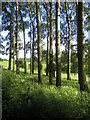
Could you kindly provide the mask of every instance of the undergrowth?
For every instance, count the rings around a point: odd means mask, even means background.
[[[78,82],[76,79],[72,79],[71,81],[67,81],[64,75],[62,75],[62,84],[61,88],[56,88],[55,85],[55,80],[54,78],[53,85],[49,85],[49,83],[48,76],[47,78],[44,74],[43,79],[43,85],[38,85],[38,81],[37,74],[33,75],[21,73],[20,75],[17,75],[11,71],[8,71],[4,69],[2,71],[2,104],[3,112],[2,110],[3,116],[3,120],[12,119],[26,119],[30,118],[31,120],[37,118],[44,120],[57,119],[55,118],[70,119],[80,119],[89,120],[90,118],[90,93],[87,93],[83,92],[82,95],[81,95]]]

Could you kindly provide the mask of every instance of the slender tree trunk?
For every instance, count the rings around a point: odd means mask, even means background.
[[[49,83],[52,84],[53,82],[53,76],[54,78],[53,71],[53,15],[52,2],[50,2],[50,52],[49,65]]]
[[[12,51],[11,53],[12,41],[12,36],[11,38],[12,34],[10,29],[10,45],[9,58],[9,65],[8,70],[11,70],[11,57]],[[12,28],[11,27],[11,29],[12,29]]]
[[[84,34],[84,3],[82,2],[78,2],[78,22],[77,26],[78,30],[78,77],[80,85],[80,89],[81,93],[83,91],[88,91],[88,87],[86,81],[85,65],[85,51],[84,46],[85,48]]]
[[[60,51],[60,0],[57,2],[56,3],[56,87],[60,87],[61,85],[61,64]]]
[[[71,78],[71,23],[69,19],[67,7],[67,2],[65,2],[66,15],[66,19],[68,24],[69,31],[69,35],[68,48],[68,59],[67,72],[67,79],[70,80]]]
[[[12,3],[11,12],[12,10],[12,33],[13,33],[12,37],[13,43],[12,41],[13,45],[13,73],[15,69],[15,33],[14,29],[14,25],[13,21],[14,23],[13,15],[14,7],[14,3]]]
[[[47,45],[46,58],[46,76],[48,76],[49,67],[48,64],[48,57],[49,45],[48,46],[49,42],[49,24],[48,26],[49,22],[49,18],[47,6],[43,3],[45,2],[42,2],[43,5],[47,13]]]
[[[30,74],[32,74],[32,29],[30,29]],[[31,27],[30,26],[30,28],[31,28]]]
[[[26,45],[25,32],[25,24],[23,20],[23,15],[22,17],[21,9],[20,12],[21,20],[23,28],[21,29],[23,29],[23,33],[24,43],[24,73],[26,74],[27,73],[26,64]]]
[[[78,27],[78,0],[76,0],[76,15],[77,27]],[[78,28],[77,29],[77,50],[78,48]],[[77,53],[77,58],[78,56],[78,51]]]
[[[41,45],[41,30],[40,17],[39,3],[40,2],[36,2],[36,6],[37,20],[37,25],[38,39],[38,84],[42,84],[42,58]]]
[[[90,42],[88,41],[89,42],[88,47],[88,75],[90,78]],[[90,83],[90,80],[89,81]]]
[[[33,46],[32,57],[32,74],[34,74],[34,44],[35,34],[35,30],[33,26],[33,44],[32,48]]]
[[[14,26],[13,29],[13,73],[15,70],[15,35]]]
[[[71,23],[69,21],[69,35],[68,48],[68,64],[67,75],[67,79],[70,80],[71,78]]]
[[[24,42],[24,69],[25,75],[27,73],[26,66],[26,47],[25,34],[25,24],[23,20],[23,30]]]
[[[16,18],[17,24],[17,28],[16,41],[16,73],[19,74],[19,23],[18,16],[19,12],[18,7],[18,0],[16,3]]]
[[[34,34],[35,30],[32,18],[32,13],[30,5],[28,4],[29,13],[30,15],[31,27],[33,27],[33,45],[31,40],[31,47],[30,45],[31,49],[31,54],[30,52],[31,57],[30,68],[30,73],[33,74],[34,74],[34,45],[35,33]],[[32,37],[32,32],[31,35]]]
[[[13,35],[13,9],[15,8],[11,7],[11,22],[10,27],[11,25],[10,32],[10,45],[9,58],[9,65],[8,70],[11,70],[11,64],[12,52],[12,47]]]
[[[49,21],[48,16],[48,11],[47,13],[47,46],[46,59],[46,76],[48,76],[48,54],[49,48],[48,50],[49,44],[48,46],[49,40],[49,24],[48,26]]]

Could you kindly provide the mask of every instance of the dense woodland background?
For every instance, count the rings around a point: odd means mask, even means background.
[[[9,60],[1,58],[2,74],[2,118],[6,120],[7,119],[13,119],[11,118],[20,119],[24,119],[28,118],[33,119],[37,118],[42,119],[46,119],[48,120],[54,118],[83,119],[89,119],[90,117],[90,56],[90,39],[88,34],[90,29],[89,25],[90,15],[89,11],[90,9],[90,2],[83,3],[85,2],[61,2],[58,0],[58,2],[17,2],[19,1],[13,2],[2,2],[2,13],[0,16],[2,19],[2,32],[8,30],[8,33],[5,38],[0,32],[1,43],[0,44],[1,47],[0,52],[2,54],[9,54]],[[25,29],[30,29],[28,35],[30,39],[27,42]],[[43,49],[45,37],[47,40],[47,49],[45,50]],[[19,53],[22,49],[25,55],[19,58]],[[20,34],[23,30],[23,42],[20,38]],[[65,47],[65,51],[64,49],[61,53],[61,47],[62,43]],[[55,55],[53,52],[54,47],[53,46],[53,41],[55,41]],[[30,58],[25,58],[29,50],[30,54]],[[6,46],[3,44],[6,40]]]

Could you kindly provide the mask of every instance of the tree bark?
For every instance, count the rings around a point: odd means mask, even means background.
[[[66,15],[66,19],[68,24],[69,31],[69,35],[68,48],[68,59],[67,72],[67,79],[70,80],[71,78],[71,23],[69,19],[67,7],[67,2],[65,2]]]
[[[88,88],[86,80],[85,65],[85,50],[84,46],[85,48],[84,34],[84,3],[82,2],[78,2],[78,22],[77,26],[78,32],[78,37],[77,35],[78,39],[78,77],[80,85],[80,89],[81,93],[83,91],[88,91]]]
[[[14,25],[13,28],[13,73],[15,70],[15,36]]]
[[[30,5],[28,4],[29,13],[31,22],[31,26],[33,27],[33,44],[31,44],[32,51],[31,49],[32,53],[31,57],[32,55],[32,67],[30,67],[31,69],[30,73],[34,74],[34,43],[35,35],[35,31],[34,24],[32,18],[32,13]],[[31,35],[32,35],[32,34],[31,33]],[[31,63],[30,62],[30,64],[31,64]]]
[[[52,84],[53,82],[53,76],[54,78],[53,71],[53,15],[52,2],[50,2],[50,53],[49,57],[50,55],[49,60],[49,83]]]
[[[42,2],[43,5],[46,11],[47,15],[47,45],[46,58],[46,76],[48,76],[49,67],[48,62],[48,57],[49,45],[49,20],[48,9],[44,2]]]
[[[23,35],[24,41],[24,73],[26,74],[27,73],[26,64],[26,45],[25,32],[25,25],[21,11],[20,9],[20,13],[22,25],[23,29],[22,27],[23,31]],[[21,10],[21,7],[20,8]]]
[[[32,74],[32,30],[31,27],[33,26],[30,26],[30,74]]]
[[[13,36],[13,11],[14,9],[12,5],[11,10],[11,20],[10,27],[11,25],[10,32],[10,45],[9,58],[9,65],[8,70],[11,70],[11,64],[12,52],[12,48]]]
[[[88,41],[89,42],[88,47],[88,75],[90,78],[90,42]],[[89,81],[90,83],[90,80]]]
[[[60,51],[60,0],[57,2],[56,3],[56,87],[60,87],[61,85],[61,64]]]
[[[16,73],[19,74],[19,25],[18,14],[19,14],[18,7],[19,9],[18,4],[18,0],[17,0],[16,5],[16,16],[17,28],[16,41]]]
[[[48,65],[48,57],[49,45],[49,27],[48,22],[49,24],[49,20],[48,11],[47,14],[47,46],[46,59],[46,76],[48,76],[48,68],[49,70]]]
[[[27,73],[26,64],[26,43],[25,39],[26,41],[25,36],[25,24],[23,20],[23,30],[24,42],[24,69],[25,75]]]
[[[41,45],[41,30],[40,17],[39,3],[40,2],[36,2],[36,6],[37,20],[37,25],[38,39],[38,84],[42,84],[42,58]]]
[[[32,74],[34,74],[34,44],[35,34],[35,30],[33,26],[33,41],[32,50],[33,48],[32,55]]]

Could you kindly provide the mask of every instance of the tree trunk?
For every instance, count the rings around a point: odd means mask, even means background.
[[[14,25],[13,28],[13,73],[15,70],[15,36]]]
[[[35,30],[33,26],[33,44],[32,48],[33,46],[32,57],[32,74],[34,74],[34,44],[35,34]]]
[[[77,26],[78,30],[78,77],[80,85],[80,89],[81,93],[83,91],[88,91],[88,87],[86,81],[85,65],[85,51],[84,46],[85,48],[84,35],[84,3],[82,2],[78,2],[78,22]]]
[[[49,83],[52,84],[53,82],[53,76],[54,78],[53,71],[53,15],[52,2],[50,2],[50,52],[49,65]]]
[[[22,29],[23,29],[23,38],[24,38],[24,72],[25,74],[27,73],[27,69],[26,69],[26,41],[25,40],[27,40],[25,39],[25,24],[23,20],[23,16],[22,16],[21,10],[20,10],[21,22],[22,22],[22,26],[24,27]],[[21,9],[21,8],[20,8]]]
[[[9,65],[8,70],[11,70],[11,57],[12,51],[11,53],[12,41],[12,36],[11,38],[12,34],[10,29],[10,45],[9,58]],[[12,29],[12,28],[11,27],[11,29]]]
[[[13,36],[12,34],[13,46],[13,73],[15,69],[15,33],[14,29],[14,25],[13,21],[14,23],[13,15],[14,7],[14,3],[12,3],[11,12],[12,10],[12,30]]]
[[[61,85],[61,64],[60,51],[60,1],[56,2],[56,87],[60,87]]]
[[[41,30],[40,17],[39,3],[40,2],[36,2],[36,6],[37,20],[37,25],[38,39],[38,84],[42,84],[42,58],[41,45]]]
[[[30,28],[30,74],[32,74],[32,28],[31,30],[32,25]]]
[[[31,59],[30,62],[31,60],[30,65],[30,73],[33,74],[34,74],[34,45],[35,33],[34,34],[35,30],[32,18],[32,13],[30,5],[28,3],[29,15],[30,15],[31,27],[33,27],[33,45],[31,40],[31,44],[30,48],[31,46],[31,51],[30,56],[31,54]],[[32,32],[31,35],[32,37]]]
[[[78,0],[76,0],[76,15],[77,27],[78,25]],[[78,27],[77,29],[77,50],[78,48]],[[77,58],[78,56],[78,51],[77,53]]]
[[[47,13],[47,46],[46,59],[46,76],[48,76],[48,53],[49,49],[48,51],[49,44],[48,46],[49,40],[49,26],[48,25],[49,21],[48,16],[48,11]]]
[[[16,41],[16,73],[19,74],[19,26],[18,13],[19,15],[18,6],[18,0],[16,3],[16,18],[17,24],[17,28]]]
[[[10,32],[10,46],[9,59],[9,65],[8,70],[11,70],[11,64],[12,52],[12,47],[13,35],[13,12],[14,8],[12,6],[11,9],[11,22],[10,27],[11,25]]]
[[[68,48],[68,59],[67,72],[67,79],[70,80],[71,78],[71,22],[70,22],[67,8],[67,2],[65,2],[66,15],[66,19],[68,24],[69,31],[69,35]]]
[[[24,69],[25,75],[27,73],[26,66],[26,47],[25,34],[25,24],[23,20],[23,30],[24,42]]]
[[[68,48],[68,64],[67,75],[67,79],[70,80],[71,78],[71,23],[69,21],[69,35]]]
[[[90,42],[88,41],[89,42],[88,47],[88,76],[90,77]],[[90,83],[90,78],[89,80]]]

